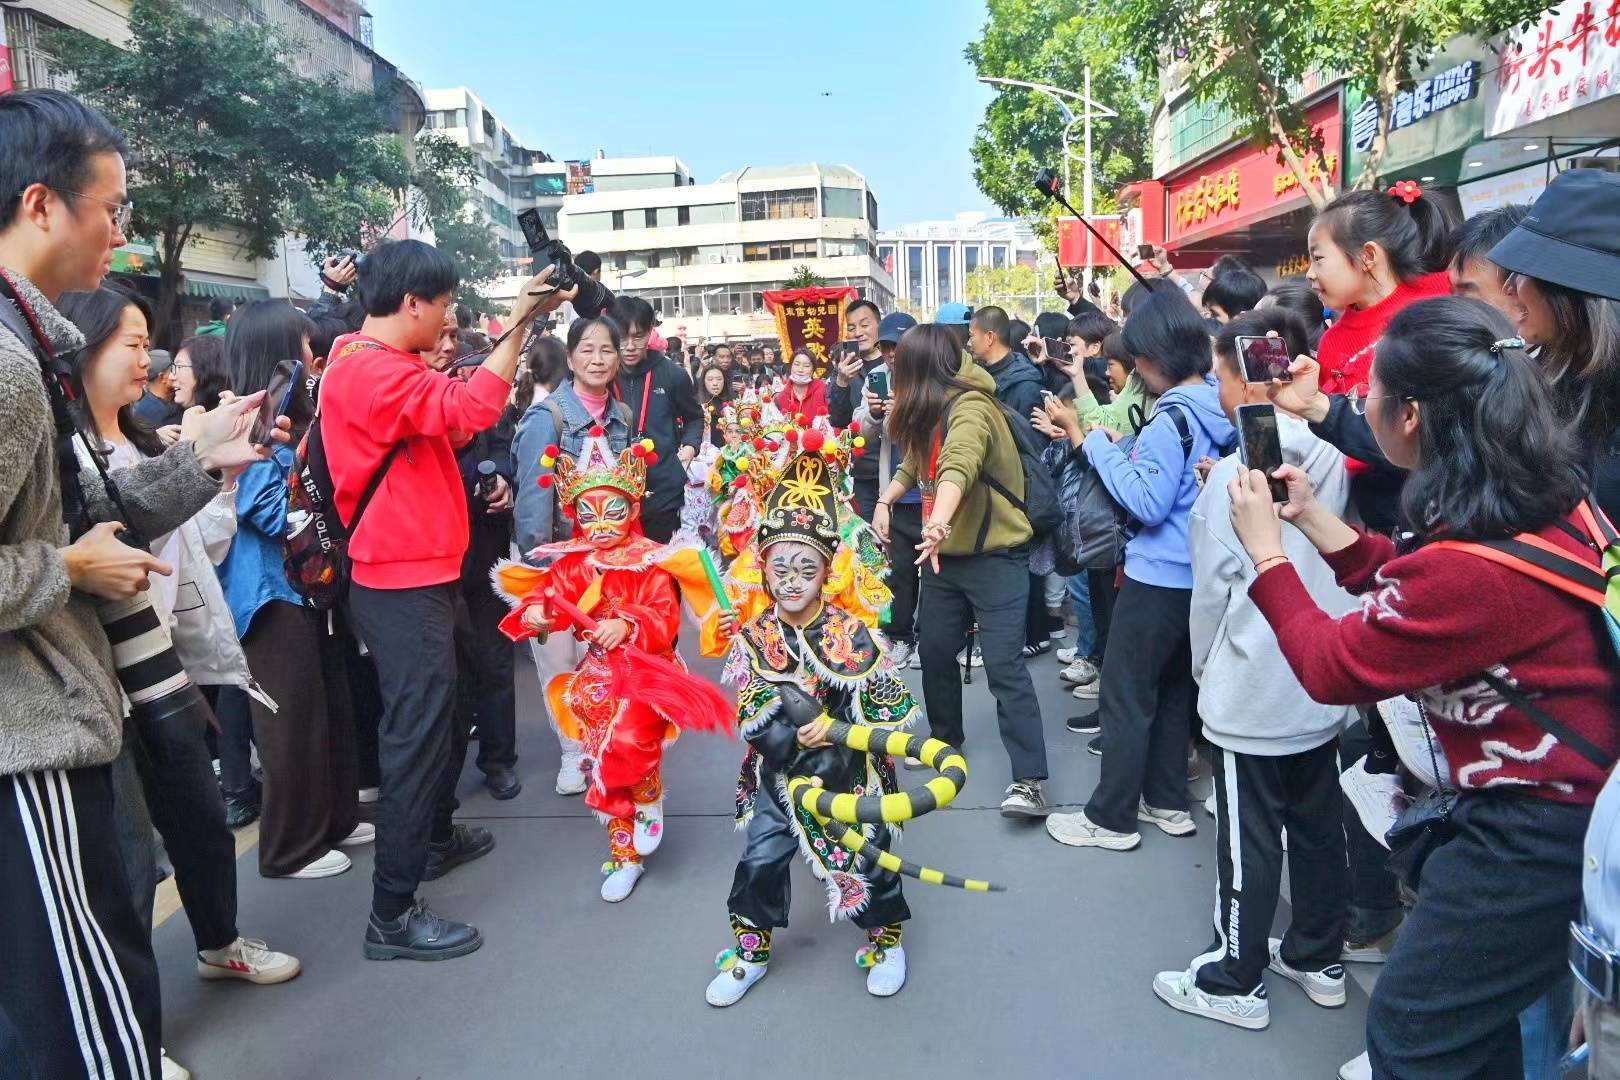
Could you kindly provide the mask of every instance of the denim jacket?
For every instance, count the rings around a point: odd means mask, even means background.
[[[553,444],[572,457],[578,454],[590,429],[597,423],[575,393],[571,382],[564,382],[545,399],[537,399],[520,418],[512,445],[512,474],[516,477],[515,492],[514,528],[519,551],[525,554],[540,545],[567,538],[572,528],[558,512],[556,489],[538,485],[540,476],[552,471],[540,463],[546,447]],[[628,406],[611,399],[604,426],[611,450],[618,453],[628,445],[630,434]],[[560,410],[564,423],[562,432],[558,433],[554,415]]]
[[[246,636],[254,616],[267,602],[280,601],[302,606],[305,600],[289,584],[284,571],[283,542],[286,530],[288,479],[295,457],[290,446],[276,446],[270,459],[252,464],[239,476],[236,503],[238,529],[218,572],[239,638]]]

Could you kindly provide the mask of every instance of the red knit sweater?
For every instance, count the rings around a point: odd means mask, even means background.
[[[1413,691],[1423,700],[1458,789],[1502,788],[1564,803],[1591,805],[1606,780],[1604,773],[1542,729],[1478,678],[1486,669],[1520,688],[1547,712],[1606,751],[1620,750],[1620,682],[1611,648],[1594,606],[1527,576],[1466,552],[1424,547],[1398,558],[1390,539],[1364,533],[1351,547],[1325,556],[1342,586],[1361,597],[1363,608],[1336,621],[1319,609],[1290,564],[1282,563],[1263,572],[1250,587],[1250,596],[1271,624],[1287,661],[1311,698],[1328,704],[1366,704]],[[1539,535],[1596,565],[1596,555],[1554,526]]]
[[[1320,388],[1325,394],[1348,393],[1352,387],[1361,386],[1364,393],[1373,362],[1374,348],[1394,316],[1406,307],[1421,300],[1449,295],[1450,289],[1448,275],[1442,272],[1423,276],[1411,282],[1401,282],[1391,294],[1379,303],[1365,310],[1353,308],[1338,313],[1334,322],[1321,338],[1317,356],[1321,369]]]

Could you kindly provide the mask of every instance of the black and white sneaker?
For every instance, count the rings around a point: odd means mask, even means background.
[[[1100,716],[1096,710],[1089,713],[1068,718],[1065,724],[1067,730],[1072,733],[1079,734],[1092,734],[1099,733],[1101,729]]]
[[[1010,818],[1044,818],[1051,812],[1044,794],[1043,781],[1036,779],[1017,780],[1007,788],[1000,810],[1002,816]]]
[[[1087,751],[1091,754],[1098,757],[1102,756],[1104,747],[1103,737],[1099,734],[1088,742],[1087,747]]]
[[[1270,952],[1269,970],[1287,978],[1301,987],[1312,1002],[1326,1008],[1336,1008],[1344,1006],[1347,1000],[1344,969],[1341,964],[1331,964],[1319,971],[1304,971],[1294,968],[1282,959],[1280,952],[1281,939],[1271,938],[1269,942]]]
[[[1031,658],[1042,655],[1052,650],[1052,644],[1050,639],[1046,639],[1036,644],[1028,644],[1024,646],[1022,651],[1025,658]]]

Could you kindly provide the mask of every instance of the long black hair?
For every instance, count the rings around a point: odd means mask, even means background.
[[[1588,466],[1577,439],[1559,415],[1547,377],[1523,349],[1499,345],[1513,333],[1505,317],[1489,305],[1474,299],[1454,297],[1421,301],[1397,313],[1377,347],[1374,369],[1385,396],[1370,404],[1388,419],[1408,401],[1419,402],[1419,459],[1404,486],[1399,506],[1402,525],[1423,539],[1497,539],[1540,530],[1568,514],[1588,489]]]
[[[190,405],[199,405],[211,411],[219,404],[220,394],[231,389],[230,375],[224,360],[225,339],[222,335],[210,334],[195,336],[184,340],[176,351],[175,356],[186,355],[191,369],[194,388]]]
[[[935,431],[943,420],[946,407],[954,393],[974,388],[961,374],[963,351],[955,332],[944,324],[930,323],[916,326],[906,332],[898,344],[891,366],[894,400],[889,429],[895,443],[905,455],[922,455],[928,452]]]
[[[1409,204],[1389,192],[1360,190],[1341,193],[1316,218],[1314,224],[1323,225],[1335,243],[1354,264],[1363,245],[1373,242],[1384,250],[1399,280],[1406,283],[1427,274],[1446,270],[1452,259],[1452,235],[1460,222],[1458,214],[1435,196],[1422,195]]]
[[[1321,339],[1326,330],[1325,309],[1320,297],[1311,287],[1308,279],[1301,276],[1284,279],[1272,288],[1259,304],[1260,309],[1275,307],[1291,311],[1301,318],[1306,333],[1308,346],[1306,352],[1313,357],[1316,353]]]
[[[1537,359],[1552,384],[1553,395],[1563,419],[1574,427],[1590,451],[1606,445],[1620,425],[1620,303],[1536,278],[1536,286],[1545,299],[1558,325],[1558,337],[1542,346]]]
[[[252,301],[238,309],[230,320],[225,338],[224,362],[234,392],[241,397],[269,389],[278,369],[286,376],[294,363],[303,360],[306,339],[313,339],[315,324],[302,312],[281,300]],[[301,432],[313,418],[314,406],[307,392],[308,371],[293,394],[287,411],[295,433]]]
[[[75,392],[73,405],[80,427],[95,436],[98,450],[105,450],[105,434],[98,429],[85,392],[84,375],[89,366],[117,332],[126,310],[133,307],[142,314],[150,331],[153,313],[145,299],[122,285],[104,285],[92,291],[63,294],[57,309],[78,328],[85,338],[85,345],[74,355],[72,363],[72,380]],[[118,430],[143,456],[161,456],[165,448],[154,429],[134,413],[130,404],[118,408],[117,419]]]

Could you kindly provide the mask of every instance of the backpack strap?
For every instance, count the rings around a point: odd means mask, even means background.
[[[1190,458],[1194,443],[1193,435],[1186,417],[1181,407],[1173,403],[1169,403],[1165,408],[1178,432],[1184,460],[1184,465]]]
[[[1007,424],[1008,434],[1021,461],[1022,453],[1017,437],[1005,414],[1011,412],[993,395],[983,390],[966,390],[951,400],[947,405],[941,422],[943,432],[951,410],[966,393],[978,393],[988,398],[1003,415],[1003,421]],[[1017,497],[1003,484],[995,478],[987,468],[982,467],[978,478],[1026,517],[1028,512],[1027,502]],[[987,542],[992,517],[988,512],[983,515],[975,542],[975,554],[982,553]]]
[[[1467,552],[1533,578],[1559,590],[1600,607],[1604,607],[1607,582],[1605,574],[1597,568],[1570,557],[1555,546],[1532,534],[1522,534],[1512,539],[1472,542],[1444,540],[1433,543],[1430,547]]]
[[[1567,746],[1605,774],[1616,764],[1614,755],[1605,753],[1583,736],[1569,728],[1534,703],[1532,699],[1519,688],[1490,672],[1483,672],[1482,677],[1485,682],[1559,742]]]
[[[358,529],[362,516],[379,489],[390,467],[395,459],[404,448],[405,442],[401,440],[392,446],[372,476],[357,505],[351,522],[347,527],[348,534],[352,537]]]

